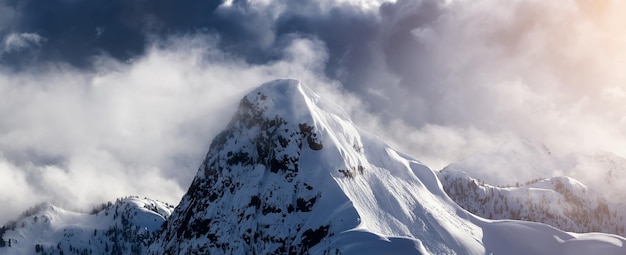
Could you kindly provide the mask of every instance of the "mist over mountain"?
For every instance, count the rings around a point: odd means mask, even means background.
[[[80,211],[133,194],[177,205],[196,181],[198,164],[205,160],[212,142],[226,127],[238,110],[240,99],[266,81],[287,77],[296,79],[339,107],[327,107],[323,110],[342,109],[354,125],[370,132],[395,150],[404,152],[431,169],[457,170],[447,182],[440,176],[445,191],[463,207],[484,217],[530,219],[575,232],[599,229],[604,232],[621,233],[607,226],[617,223],[626,184],[626,78],[622,68],[626,60],[626,42],[623,31],[626,23],[626,2],[619,0],[508,1],[492,0],[335,0],[325,1],[157,0],[0,0],[0,223],[8,225],[35,204],[52,204],[69,212]],[[349,176],[356,164],[350,160],[342,170]],[[296,192],[294,196],[309,201],[314,195]],[[186,239],[177,235],[159,236],[160,240]],[[289,240],[304,248],[301,235]],[[220,175],[215,178],[238,176],[239,172]],[[379,163],[373,153],[366,161]],[[239,203],[224,208],[244,208]],[[274,180],[277,187],[289,186]],[[528,202],[527,191],[535,197]],[[557,189],[557,179],[565,185]],[[601,217],[585,217],[597,212]],[[514,200],[519,210],[511,209]],[[317,221],[318,227],[329,222]]]
[[[538,178],[522,183],[504,186],[494,186],[473,178],[465,173],[452,171],[441,171],[438,175],[447,194],[459,205],[470,212],[481,217],[498,220],[505,219],[521,220],[544,223],[563,230],[577,233],[596,232],[608,233],[625,236],[624,227],[626,226],[624,204],[608,200],[603,194],[588,188],[583,184],[574,179],[567,177]]]
[[[2,254],[161,254],[234,253],[267,254],[378,254],[391,252],[400,254],[624,254],[626,238],[600,233],[577,234],[565,232],[543,224],[512,220],[492,221],[476,216],[464,210],[447,195],[435,172],[416,160],[391,148],[378,138],[356,127],[346,113],[334,103],[322,98],[297,80],[276,80],[264,84],[246,95],[226,128],[214,138],[207,154],[187,192],[173,211],[170,206],[151,199],[127,198],[95,208],[93,214],[73,213],[48,204],[34,209],[12,224],[1,229]],[[537,182],[534,187],[552,185],[566,200],[577,199],[586,189],[570,190],[581,185],[570,179],[555,179],[548,183]],[[596,212],[605,213],[599,199]],[[559,197],[544,196],[550,202]],[[531,203],[545,203],[533,198]],[[465,196],[469,199],[482,199],[474,196]]]
[[[234,111],[234,102],[260,83],[282,77],[292,77],[302,81],[345,109],[357,125],[378,135],[394,147],[413,155],[434,170],[520,137],[546,145],[556,156],[584,150],[608,152],[626,158],[626,107],[626,79],[621,68],[626,59],[626,42],[622,37],[626,4],[619,0],[567,0],[556,2],[525,0],[506,2],[494,0],[394,0],[386,1],[336,0],[320,2],[301,1],[119,0],[51,1],[0,0],[0,175],[0,200],[8,206],[0,208],[0,223],[14,218],[33,204],[50,201],[66,208],[87,208],[97,201],[108,201],[131,194],[162,199],[170,203],[178,202],[194,177],[195,164],[202,159],[212,137],[222,130]],[[588,175],[573,177],[592,187],[594,169]],[[625,185],[615,177],[609,186],[616,190]]]
[[[622,190],[616,187],[621,186],[622,181],[626,179],[626,159],[609,152],[602,151],[584,150],[562,154],[553,153],[546,145],[534,143],[524,139],[512,139],[489,150],[478,152],[450,164],[442,169],[442,173],[458,172],[454,176],[467,175],[479,182],[501,187],[508,186],[518,186],[533,180],[567,176],[578,180],[591,189],[602,194],[609,202],[617,204],[626,204],[626,198]]]

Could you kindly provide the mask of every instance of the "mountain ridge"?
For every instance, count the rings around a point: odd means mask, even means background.
[[[603,194],[610,202],[626,204],[626,196],[618,189],[609,189],[605,187],[621,186],[626,185],[622,180],[626,180],[626,159],[613,153],[602,151],[584,151],[572,152],[562,155],[553,154],[546,145],[525,139],[512,139],[492,149],[474,153],[469,156],[445,166],[440,172],[451,171],[459,171],[464,172],[476,179],[494,186],[505,186],[540,178],[540,179],[559,176],[568,176],[583,182],[587,186]]]
[[[594,232],[601,232],[625,236],[624,227],[626,223],[623,208],[607,200],[602,194],[589,189],[581,183],[571,177],[554,177],[543,179],[539,178],[520,184],[504,186],[494,186],[475,179],[463,172],[443,171],[438,173],[447,194],[459,205],[473,214],[486,218],[495,220],[510,219],[544,223],[563,230],[577,233]]]
[[[170,215],[174,207],[156,200],[134,197],[119,198],[115,203],[109,202],[95,209],[90,213],[69,211],[50,204],[44,204],[34,207],[16,221],[3,226],[0,237],[5,245],[0,250],[4,254],[140,254],[147,248],[147,244],[159,230],[162,224]]]
[[[494,150],[475,153],[468,157],[448,165],[438,172],[445,190],[452,199],[471,213],[490,219],[515,219],[546,223],[560,229],[579,233],[590,232],[603,232],[624,236],[625,216],[624,195],[613,187],[619,187],[626,169],[626,160],[614,154],[600,151],[585,151],[569,153],[564,155],[555,155],[544,145],[524,139],[514,139],[499,146]]]

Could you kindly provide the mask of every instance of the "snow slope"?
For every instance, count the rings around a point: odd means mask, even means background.
[[[277,80],[265,84],[245,96],[228,127],[213,140],[208,153],[189,189],[166,223],[150,250],[154,254],[285,254],[512,254],[626,254],[625,239],[618,236],[603,234],[571,234],[543,224],[518,221],[491,221],[475,216],[462,209],[447,196],[435,172],[408,156],[394,150],[375,137],[356,128],[347,115],[331,103],[325,101],[296,80]]]
[[[145,198],[129,197],[112,203],[104,204],[102,210],[91,214],[68,211],[49,204],[40,205],[30,210],[17,221],[10,224],[0,234],[5,246],[0,248],[0,254],[103,254],[144,254],[148,245],[165,220],[171,213],[173,207],[158,201]]]

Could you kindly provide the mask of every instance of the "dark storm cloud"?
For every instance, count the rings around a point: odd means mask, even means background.
[[[367,10],[344,3],[331,4],[318,1],[276,1],[267,6],[255,5],[247,1],[234,1],[228,6],[221,6],[221,1],[116,0],[108,1],[96,0],[74,1],[68,0],[30,1],[8,1],[7,6],[17,13],[1,35],[6,38],[12,33],[35,33],[46,40],[37,47],[13,52],[5,51],[1,58],[5,66],[15,67],[26,66],[42,62],[66,62],[79,68],[90,67],[95,56],[108,55],[120,61],[125,61],[141,55],[150,41],[162,39],[169,36],[199,33],[214,33],[220,37],[218,47],[251,63],[261,64],[274,61],[281,57],[282,50],[293,37],[305,37],[318,39],[326,45],[329,57],[325,70],[327,76],[341,81],[346,89],[357,93],[371,101],[373,109],[389,103],[368,91],[372,86],[400,95],[404,91],[393,91],[393,85],[380,87],[383,77],[388,75],[386,68],[391,69],[391,74],[402,76],[434,76],[433,71],[415,64],[430,65],[424,61],[414,61],[414,59],[426,59],[427,53],[413,37],[410,30],[433,22],[441,11],[436,1],[402,1],[380,5],[380,16],[377,9]],[[432,86],[408,84],[422,93],[433,93]]]
[[[4,55],[2,59],[6,65],[30,64],[34,61],[63,61],[78,67],[88,67],[92,62],[92,57],[103,53],[123,61],[144,53],[149,40],[178,35],[209,32],[219,35],[221,49],[242,57],[251,63],[261,63],[276,60],[289,37],[295,34],[317,38],[325,42],[331,54],[329,69],[331,76],[343,77],[350,84],[360,82],[359,74],[370,61],[370,49],[379,29],[374,13],[340,5],[328,7],[316,1],[278,1],[272,5],[283,7],[278,13],[272,8],[259,8],[246,1],[235,1],[227,7],[219,7],[222,1],[120,0],[105,1],[101,0],[72,1],[68,0],[52,0],[43,2],[28,0],[24,1],[7,1],[5,9],[16,13],[0,32],[3,37],[13,33],[35,33],[47,40],[35,58],[24,52]]]
[[[3,36],[13,33],[33,32],[47,39],[35,61],[63,61],[78,67],[88,67],[92,62],[92,57],[101,54],[106,54],[123,61],[143,54],[150,39],[201,32],[215,32],[221,36],[221,47],[252,60],[266,59],[268,54],[266,51],[273,42],[272,25],[266,14],[249,7],[244,3],[235,3],[235,7],[222,10],[217,10],[222,1],[199,1],[185,0],[181,1],[161,0],[150,1],[138,0],[115,0],[109,1],[97,0],[74,1],[70,0],[28,1],[7,1],[5,9],[17,13],[5,26]],[[4,63],[11,65],[32,63],[33,58],[23,59],[21,55],[4,55]]]
[[[62,61],[81,67],[89,65],[93,56],[100,54],[108,54],[118,59],[128,59],[143,53],[145,49],[147,36],[151,34],[160,35],[167,33],[181,33],[209,25],[212,21],[211,14],[219,4],[219,1],[170,1],[114,0],[110,1],[96,0],[75,1],[71,0],[30,1],[14,1],[8,0],[5,6],[17,14],[7,23],[7,28],[2,32],[5,36],[9,33],[20,33],[24,32],[35,33],[47,39],[35,61]],[[10,55],[3,57],[4,62],[11,65],[32,63],[33,58],[23,59],[21,55]]]
[[[354,85],[362,83],[368,78],[368,71],[374,63],[375,46],[373,43],[380,32],[380,26],[374,14],[357,9],[335,7],[324,13],[319,13],[319,7],[311,9],[318,11],[318,13],[287,13],[279,18],[276,22],[276,33],[280,35],[294,33],[312,35],[325,43],[330,57],[326,70],[328,76],[341,80],[347,88],[358,91],[361,87]],[[289,9],[299,9],[295,6],[288,6]]]
[[[65,62],[80,68],[91,68],[95,56],[107,55],[123,62],[143,54],[151,41],[158,41],[173,35],[211,33],[219,36],[218,49],[244,59],[249,63],[262,64],[278,60],[282,55],[283,50],[293,38],[304,37],[322,41],[329,53],[325,72],[326,76],[342,81],[345,88],[368,98],[371,108],[379,108],[386,102],[370,94],[368,85],[381,81],[386,74],[380,60],[389,61],[394,69],[399,64],[395,57],[403,55],[408,46],[404,40],[410,40],[404,30],[417,23],[430,21],[434,4],[416,4],[406,0],[397,5],[387,4],[380,8],[385,14],[384,18],[400,25],[400,33],[395,31],[396,24],[388,24],[386,28],[394,28],[393,32],[387,32],[385,36],[391,38],[379,46],[382,26],[376,10],[366,10],[346,4],[329,4],[317,1],[276,1],[266,7],[246,1],[234,1],[227,6],[220,6],[221,1],[115,0],[110,1],[94,0],[78,1],[52,0],[43,2],[35,1],[8,1],[7,6],[17,13],[1,35],[7,39],[11,33],[33,33],[45,39],[44,43],[18,51],[5,51],[0,57],[5,66],[17,69],[47,62]],[[419,10],[417,14],[407,13],[406,6]],[[409,17],[394,18],[400,13]],[[383,56],[380,47],[386,47]],[[421,6],[428,7],[421,12]]]

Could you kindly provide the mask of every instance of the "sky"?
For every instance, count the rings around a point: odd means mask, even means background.
[[[361,128],[376,135],[436,170],[474,153],[520,138],[544,145],[561,154],[583,150],[602,150],[626,157],[626,13],[626,2],[619,0],[570,0],[554,1],[532,0],[399,0],[395,1],[337,0],[318,1],[258,0],[239,1],[171,0],[0,0],[0,191],[0,223],[13,219],[23,210],[43,201],[78,210],[126,195],[146,196],[176,205],[190,183],[214,136],[226,126],[240,98],[252,88],[275,78],[296,78],[326,97],[338,102]]]

